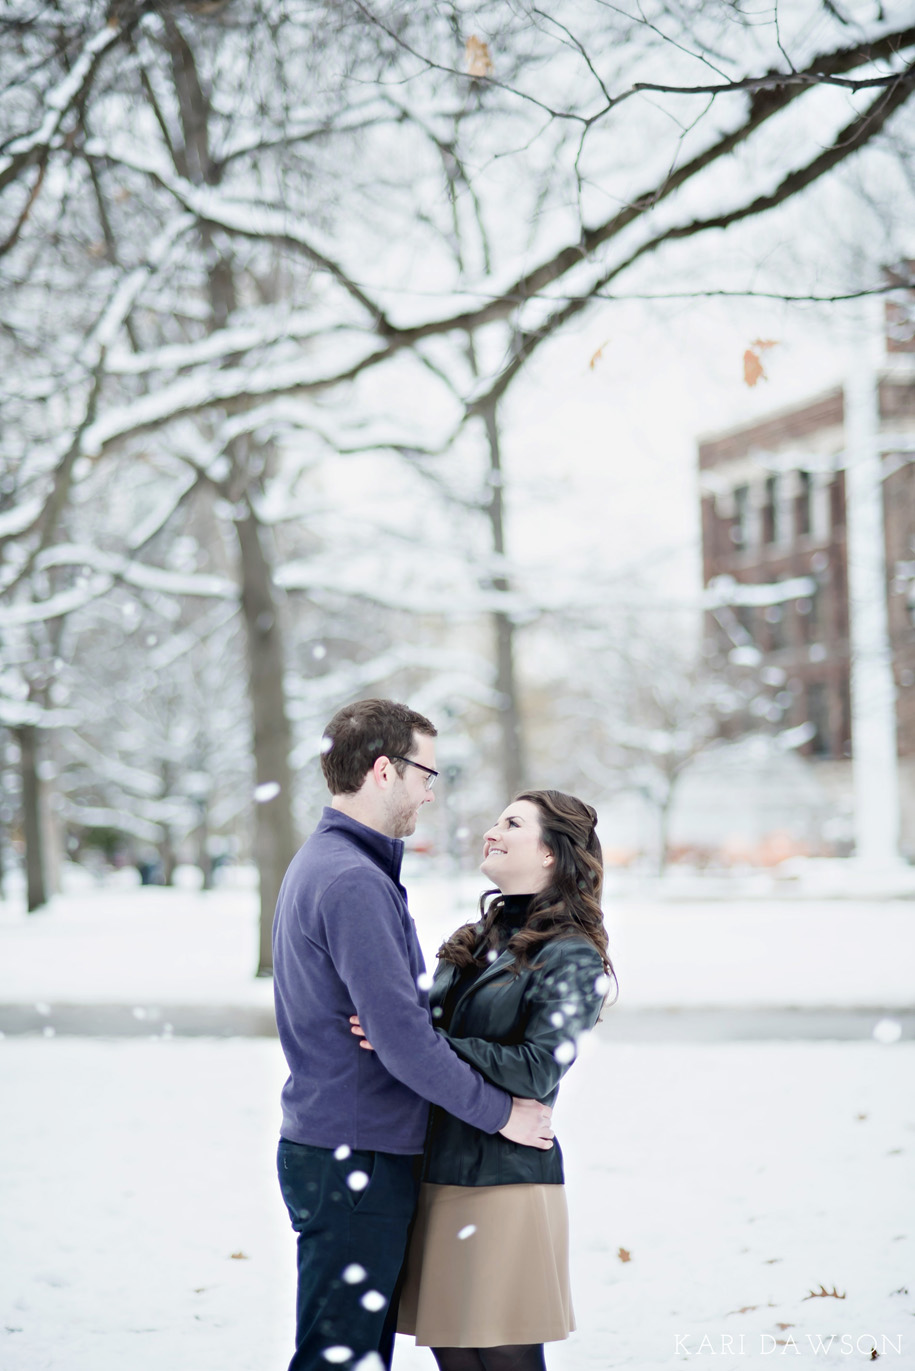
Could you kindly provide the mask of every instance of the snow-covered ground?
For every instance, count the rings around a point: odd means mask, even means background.
[[[551,1371],[672,1368],[708,1355],[710,1367],[835,1366],[862,1366],[875,1337],[887,1370],[915,1365],[915,1293],[912,1246],[915,1235],[915,1044],[616,1045],[595,1036],[563,1088],[556,1116],[569,1176],[577,1334],[547,1352]],[[291,1350],[294,1250],[273,1173],[278,1091],[284,1073],[277,1045],[269,1040],[104,1040],[9,1038],[0,1043],[0,1091],[5,1113],[0,1138],[0,1367],[19,1371],[283,1371]],[[434,1371],[431,1355],[400,1338],[394,1371]],[[808,1340],[837,1334],[829,1355],[817,1355]],[[845,1298],[807,1298],[822,1287]]]
[[[270,983],[253,979],[257,918],[250,888],[198,893],[138,888],[122,883],[73,889],[44,912],[28,917],[15,900],[0,906],[0,1003],[46,1004],[48,1037],[7,1037],[0,1042],[0,1225],[0,1368],[11,1371],[282,1371],[291,1350],[295,1249],[272,1172],[283,1061],[275,1040],[167,1038],[151,1024],[148,1038],[112,1040],[51,1037],[54,1004],[268,1006]],[[915,1367],[915,1175],[915,1042],[620,1043],[599,1032],[586,1043],[561,1095],[555,1123],[567,1157],[578,1333],[548,1350],[550,1371],[671,1368],[706,1357],[720,1370],[781,1365],[853,1367],[869,1360],[874,1339],[886,1367]],[[915,909],[903,902],[862,901],[781,903],[615,902],[608,916],[623,997],[610,1016],[649,1006],[858,1005],[899,1009],[915,1001]],[[428,955],[473,905],[477,882],[416,876],[412,904]],[[431,1356],[400,1339],[394,1371],[433,1371]]]
[[[915,900],[716,900],[712,902],[613,898],[606,902],[612,954],[622,987],[617,1014],[633,1008],[691,1006],[859,1006],[891,1008],[915,1006]],[[41,912],[28,917],[19,898],[0,904],[0,1003],[270,1006],[271,984],[253,977],[257,956],[256,897],[253,889],[229,887],[206,893],[136,886],[133,871],[121,873],[117,884],[97,885],[87,878]],[[431,876],[416,865],[408,877],[412,909],[429,964],[443,937],[474,914],[480,878]]]

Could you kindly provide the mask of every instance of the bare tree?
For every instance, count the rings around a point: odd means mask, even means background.
[[[649,270],[670,291],[686,265],[700,263],[713,289],[720,240],[786,211],[890,132],[914,88],[915,27],[878,16],[852,33],[837,12],[801,5],[791,30],[745,25],[730,4],[650,8],[631,18],[603,5],[564,5],[549,15],[531,4],[467,11],[458,6],[345,3],[61,4],[51,12],[20,3],[1,22],[6,109],[0,134],[0,187],[10,211],[0,238],[4,290],[0,337],[5,412],[0,547],[3,596],[10,605],[33,594],[31,570],[55,545],[89,471],[151,460],[175,510],[193,483],[230,516],[236,542],[238,601],[246,630],[257,784],[280,789],[256,814],[262,909],[261,971],[269,969],[269,932],[277,884],[294,847],[283,596],[276,588],[281,551],[260,511],[266,491],[289,485],[289,452],[379,445],[410,455],[445,451],[472,419],[483,422],[493,475],[499,476],[498,406],[539,346],[612,291],[644,291]],[[452,249],[441,252],[442,156],[431,149],[428,126],[445,146],[459,113],[463,155],[477,166],[460,193],[478,199],[492,251],[455,273]],[[424,400],[386,413],[383,439],[364,430],[377,415],[376,373]],[[455,337],[474,339],[475,364],[442,380],[435,350]],[[497,607],[500,683],[515,699],[509,611]],[[503,514],[495,479],[488,514],[497,551]],[[516,724],[508,721],[506,767],[521,770]],[[492,589],[505,598],[511,587],[498,575]],[[149,557],[125,546],[128,564]]]
[[[757,732],[779,733],[784,709],[776,703],[776,691],[755,666],[743,666],[695,639],[695,607],[687,606],[676,614],[654,595],[642,593],[640,607],[600,613],[572,606],[562,617],[568,653],[558,660],[542,706],[547,716],[543,731],[555,740],[549,763],[598,798],[625,792],[639,794],[654,817],[655,830],[652,853],[657,874],[663,875],[668,860],[670,819],[679,784],[697,758],[725,744]]]

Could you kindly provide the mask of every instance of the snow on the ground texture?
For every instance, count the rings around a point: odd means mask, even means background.
[[[255,890],[222,890],[205,892],[157,887],[93,885],[54,899],[48,907],[32,915],[0,904],[0,1002],[46,1001],[72,1003],[272,1004],[272,982],[255,977],[257,954],[257,898]]]
[[[610,899],[606,915],[621,992],[616,1014],[647,1006],[823,1006],[911,1007],[915,1001],[915,905],[907,901],[847,900],[664,903]],[[0,903],[0,1002],[241,1005],[270,1005],[270,981],[254,979],[257,951],[257,899],[254,889],[218,889],[210,892],[129,885],[96,885],[83,873],[81,887],[55,899],[47,909],[28,917],[20,902]],[[413,914],[429,965],[441,941],[461,922],[474,917],[480,878],[419,875],[407,877]]]
[[[642,1045],[621,1047],[594,1037],[565,1084],[556,1116],[569,1176],[577,1334],[548,1348],[549,1371],[674,1368],[691,1362],[715,1368],[862,1366],[876,1337],[886,1371],[915,1365],[915,1287],[912,1264],[915,1135],[914,1044],[808,1044]],[[283,1064],[272,1040],[122,1041],[7,1038],[0,1043],[0,1091],[5,1113],[0,1138],[0,1206],[5,1240],[0,1248],[0,1367],[18,1371],[283,1371],[289,1357],[293,1318],[294,1244],[276,1186],[273,1162]],[[399,1338],[394,1371],[435,1371],[430,1354]],[[816,1355],[808,1339],[838,1334],[829,1353]],[[845,1299],[804,1297],[822,1285]]]

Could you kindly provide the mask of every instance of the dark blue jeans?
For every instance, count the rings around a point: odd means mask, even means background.
[[[403,1264],[418,1193],[419,1157],[356,1150],[343,1157],[331,1150],[280,1140],[277,1159],[280,1186],[297,1238],[298,1277],[296,1319],[296,1349],[288,1371],[352,1371],[368,1353],[377,1353],[386,1368],[391,1362]]]

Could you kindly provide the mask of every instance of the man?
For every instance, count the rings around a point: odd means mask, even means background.
[[[292,861],[280,891],[274,930],[274,980],[277,1023],[290,1074],[282,1093],[283,1117],[277,1163],[282,1193],[298,1238],[297,1347],[288,1371],[326,1371],[329,1364],[366,1371],[391,1364],[401,1269],[417,1195],[419,1165],[431,1101],[488,1133],[501,1132],[515,1142],[544,1149],[551,1147],[550,1110],[535,1101],[511,1099],[459,1059],[431,1025],[424,962],[400,877],[404,838],[414,832],[419,810],[433,798],[436,729],[425,717],[391,700],[365,700],[339,710],[326,729],[322,768],[333,798],[314,832]],[[375,1051],[360,1051],[349,1026],[356,1013]]]

